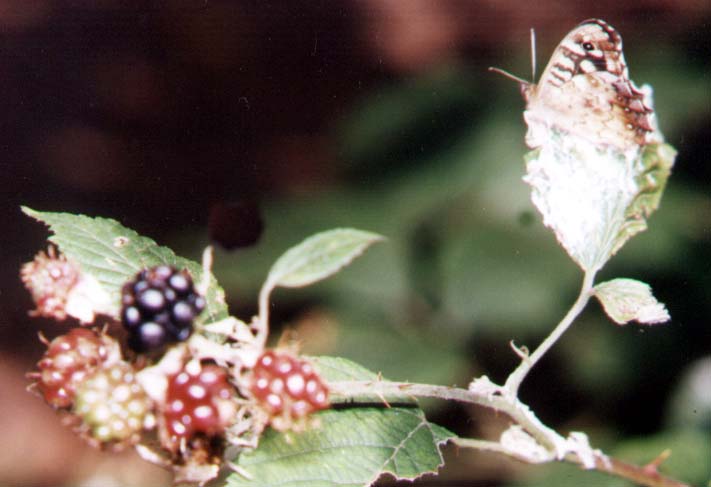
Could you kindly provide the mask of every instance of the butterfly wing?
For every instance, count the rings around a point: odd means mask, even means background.
[[[645,104],[645,95],[629,80],[627,68],[622,51],[622,39],[615,29],[603,21],[592,19],[582,23],[570,32],[556,48],[537,85],[530,85],[523,91],[527,101],[527,109],[524,116],[529,126],[527,142],[530,147],[537,147],[544,143],[551,129],[573,133],[603,144],[611,145],[624,150],[651,142],[651,134],[655,132],[652,109]]]

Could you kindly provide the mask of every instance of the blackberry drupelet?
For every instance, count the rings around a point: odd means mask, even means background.
[[[137,352],[147,352],[159,349],[167,344],[186,340],[192,333],[194,320],[205,307],[205,299],[196,292],[190,274],[184,269],[179,271],[173,267],[166,265],[161,265],[140,271],[132,281],[125,284],[122,290],[122,305],[121,316],[123,324],[129,333],[128,347]]]

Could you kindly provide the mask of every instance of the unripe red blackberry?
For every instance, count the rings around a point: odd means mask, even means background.
[[[69,295],[79,281],[80,273],[78,266],[72,262],[68,261],[63,254],[56,255],[54,247],[50,246],[47,252],[39,252],[32,261],[24,264],[21,269],[21,279],[30,292],[37,307],[38,308],[29,314],[38,316],[49,317],[62,321],[67,317],[66,307]]]
[[[120,352],[118,343],[110,337],[84,328],[74,328],[64,335],[57,337],[48,343],[48,349],[38,363],[38,373],[31,375],[37,379],[36,385],[46,401],[55,408],[65,408],[71,406],[73,402],[77,386],[98,367],[103,364],[112,362],[120,359]]]
[[[131,442],[137,440],[146,422],[146,418],[151,412],[152,404],[145,392],[135,379],[133,368],[127,362],[119,362],[109,367],[98,368],[77,387],[75,405],[73,410],[74,414],[80,418],[88,432],[89,437],[102,443],[115,442]]]
[[[140,271],[134,279],[123,286],[121,318],[124,326],[129,332],[129,347],[137,352],[146,352],[158,349],[169,343],[186,340],[192,332],[194,320],[205,307],[205,300],[195,290],[191,276],[185,269],[180,271],[168,265],[160,265]]]
[[[60,321],[70,316],[85,324],[93,323],[97,314],[112,314],[113,306],[109,295],[96,278],[90,274],[82,273],[80,267],[76,262],[69,260],[62,254],[56,254],[55,248],[50,246],[47,253],[41,252],[36,255],[34,260],[23,265],[21,269],[21,279],[31,293],[37,307],[30,315],[49,317]]]
[[[222,435],[225,429],[233,419],[235,412],[235,405],[233,401],[235,391],[228,381],[227,371],[215,365],[201,365],[197,362],[190,362],[178,373],[169,377],[164,406],[162,410],[161,435],[162,443],[167,449],[175,451],[183,439],[189,440],[199,433],[209,437]]]
[[[259,358],[253,370],[253,376],[250,390],[262,407],[270,416],[270,422],[274,428],[282,430],[289,429],[311,413],[329,407],[328,390],[311,364],[286,352],[268,350]]]

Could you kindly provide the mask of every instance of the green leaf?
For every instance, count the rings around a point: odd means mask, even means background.
[[[310,359],[322,378],[329,382],[340,381],[359,381],[377,380],[379,375],[352,361],[344,358],[336,357],[321,356],[319,357],[311,357]]]
[[[634,320],[643,324],[654,324],[668,321],[670,317],[664,305],[656,300],[652,294],[650,286],[645,283],[631,279],[619,278],[595,285],[594,294],[600,301],[609,317],[618,324],[622,325]]]
[[[639,164],[637,168],[635,181],[638,189],[637,193],[627,209],[625,220],[618,233],[612,252],[614,254],[628,240],[633,236],[647,229],[646,220],[658,207],[677,153],[673,147],[667,144],[652,144],[645,147],[639,160]]]
[[[369,232],[345,228],[322,232],[308,238],[282,255],[271,268],[267,280],[271,287],[302,287],[326,278],[334,274],[347,265],[360,255],[372,244],[384,238],[379,235]]]
[[[426,473],[435,473],[443,462],[439,446],[455,435],[445,429],[428,422],[421,410],[413,405],[411,397],[403,396],[412,406],[387,407],[376,405],[383,400],[370,397],[357,398],[345,407],[324,411],[314,416],[318,425],[300,433],[279,433],[270,429],[262,436],[258,449],[242,453],[234,462],[249,474],[249,479],[235,472],[228,479],[228,486],[237,487],[357,487],[370,485],[383,474],[389,474],[398,479],[414,479]],[[377,375],[348,360],[329,357],[317,357],[311,359],[321,375],[329,381],[376,380]]]
[[[657,208],[677,152],[670,146],[661,142],[663,138],[657,128],[651,135],[657,142],[642,146],[620,147],[561,129],[529,125],[528,139],[533,133],[540,146],[526,155],[526,182],[532,186],[532,201],[542,215],[544,224],[553,230],[559,242],[578,265],[586,271],[597,271],[633,236],[646,229],[646,219]],[[643,87],[645,102],[651,106],[651,88]]]
[[[352,361],[337,357],[330,357],[322,356],[320,357],[311,357],[310,359],[322,378],[329,382],[352,381],[372,381],[385,380],[379,375],[374,373]],[[417,407],[417,401],[409,395],[401,394],[383,397],[375,394],[354,396],[352,395],[342,400],[332,394],[330,399],[333,404],[346,403],[350,405],[361,404],[369,405],[376,404],[384,404],[384,400],[390,405],[403,405]]]
[[[164,264],[187,269],[198,283],[202,278],[202,266],[196,262],[175,255],[171,249],[157,245],[152,239],[143,236],[111,219],[64,213],[41,212],[22,206],[22,211],[29,216],[48,225],[53,233],[49,240],[58,246],[67,257],[79,264],[83,272],[95,278],[109,295],[114,306],[112,316],[118,318],[120,303],[121,286],[143,268]],[[202,316],[202,322],[210,322],[226,317],[227,313],[223,290],[219,286],[212,275],[206,299],[207,303],[206,311]]]

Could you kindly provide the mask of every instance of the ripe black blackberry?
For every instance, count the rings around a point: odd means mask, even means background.
[[[124,326],[129,332],[128,346],[137,353],[156,350],[169,343],[186,340],[192,333],[194,320],[205,307],[205,299],[196,292],[190,274],[184,269],[179,271],[173,267],[166,265],[161,265],[140,271],[134,279],[123,286],[121,318]]]

